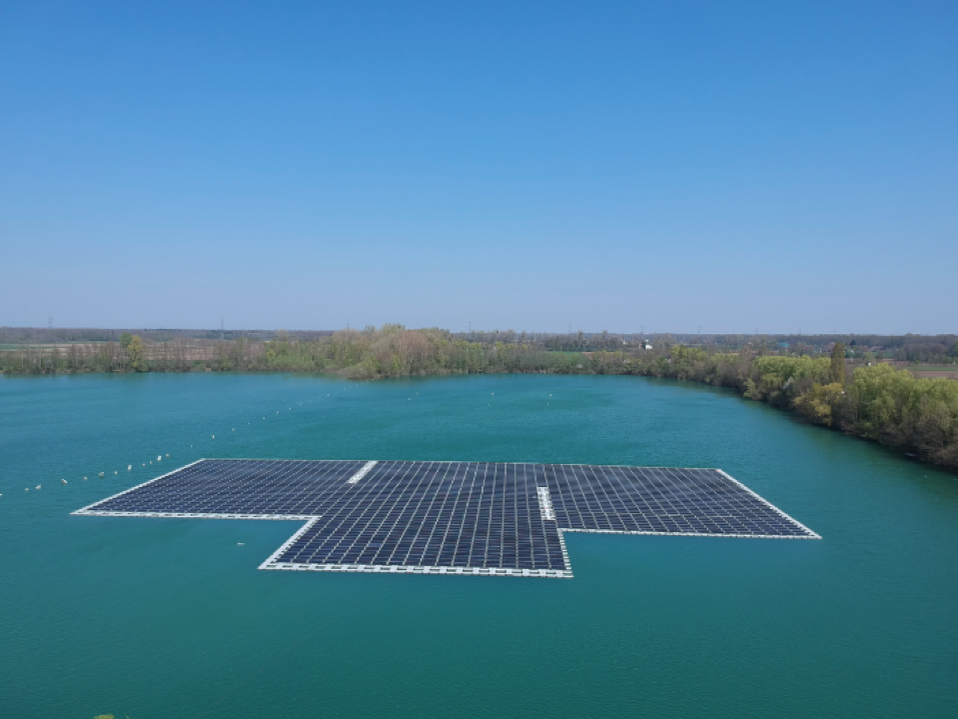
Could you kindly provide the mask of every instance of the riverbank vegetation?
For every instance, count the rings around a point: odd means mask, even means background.
[[[460,373],[515,372],[636,375],[694,381],[733,389],[746,397],[797,413],[808,421],[872,440],[932,462],[958,470],[958,381],[940,378],[917,378],[910,373],[861,355],[840,342],[832,343],[829,354],[758,342],[733,351],[715,344],[697,346],[675,343],[669,335],[630,341],[604,333],[587,342],[585,336],[568,336],[581,350],[551,347],[557,343],[510,333],[485,333],[469,338],[438,329],[409,330],[397,324],[381,327],[342,331],[307,339],[278,331],[270,341],[247,338],[203,342],[183,337],[155,343],[126,332],[115,342],[57,345],[51,349],[28,347],[0,352],[0,370],[7,373],[190,371],[289,371],[334,372],[353,379]],[[958,342],[940,353],[947,362],[958,356]]]

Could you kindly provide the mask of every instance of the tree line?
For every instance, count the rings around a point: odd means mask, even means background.
[[[488,345],[500,342],[556,351],[612,351],[642,347],[650,341],[654,344],[696,346],[712,351],[750,351],[813,355],[830,352],[836,342],[843,343],[849,356],[873,361],[884,360],[949,364],[958,363],[958,335],[950,334],[935,335],[819,334],[762,334],[630,333],[570,331],[566,333],[517,332],[510,330],[481,330],[446,334],[453,339]],[[331,330],[171,329],[152,329],[130,330],[99,328],[23,328],[0,326],[0,345],[119,343],[122,336],[136,334],[146,343],[155,345],[194,341],[239,340],[267,342],[282,336],[298,341],[313,341],[336,334]]]
[[[591,351],[553,350],[543,338],[487,336],[471,340],[437,328],[412,330],[389,324],[379,327],[341,331],[307,340],[279,330],[269,342],[243,337],[197,345],[183,338],[153,343],[126,332],[115,342],[55,347],[51,353],[34,348],[0,352],[0,370],[7,373],[194,371],[283,371],[334,372],[353,379],[461,373],[506,372],[635,375],[693,381],[733,389],[747,398],[795,412],[810,422],[873,440],[937,464],[958,470],[958,382],[947,379],[924,379],[882,363],[869,364],[855,359],[854,352],[840,342],[834,343],[829,356],[796,354],[763,346],[724,352],[715,346],[697,347],[656,340],[651,349],[603,340],[610,349]],[[958,352],[958,343],[948,351]]]

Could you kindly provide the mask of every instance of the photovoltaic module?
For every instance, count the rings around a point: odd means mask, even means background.
[[[573,576],[562,533],[587,532],[696,536],[818,539],[816,534],[719,469],[464,462],[250,460],[207,460],[196,462],[72,513],[76,515],[296,520],[306,523],[261,565],[260,569],[559,577]]]

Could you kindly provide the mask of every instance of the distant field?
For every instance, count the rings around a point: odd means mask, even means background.
[[[954,380],[958,380],[958,367],[953,365],[949,366],[925,366],[909,367],[908,369],[915,377],[922,378],[942,378]]]
[[[67,348],[72,345],[93,345],[102,344],[102,341],[64,341],[55,343],[33,343],[29,342],[17,343],[0,343],[0,350],[38,349],[51,350],[54,348]]]

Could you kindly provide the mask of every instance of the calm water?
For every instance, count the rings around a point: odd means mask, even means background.
[[[354,383],[316,376],[203,374],[0,379],[0,717],[90,717],[107,712],[136,719],[179,717],[552,717],[948,717],[958,716],[958,479],[905,460],[867,443],[794,422],[789,416],[716,389],[671,382],[619,377],[488,376]],[[721,467],[824,537],[823,542],[566,534],[575,580],[262,572],[255,568],[300,525],[286,522],[71,517],[68,512],[200,457],[442,459]]]

